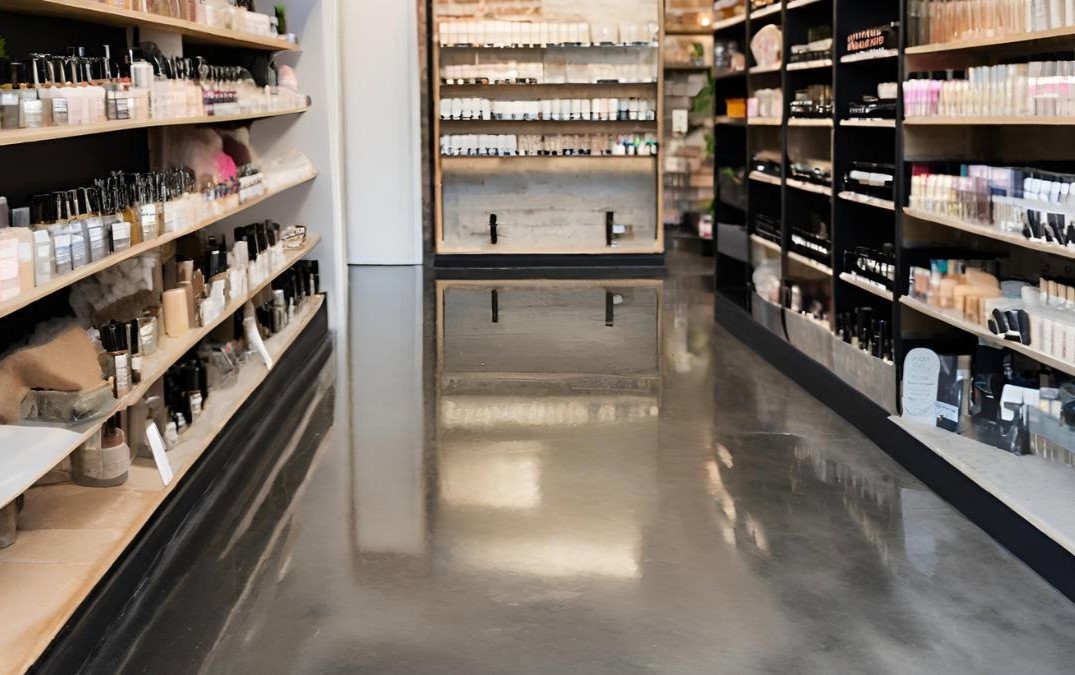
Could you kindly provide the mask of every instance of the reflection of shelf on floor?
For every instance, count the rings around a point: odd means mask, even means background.
[[[839,278],[844,281],[859,288],[884,299],[891,301],[894,299],[893,293],[882,285],[854,274],[845,272],[840,274]]]
[[[905,216],[992,239],[1010,244],[1021,248],[1038,251],[1062,257],[1075,259],[1075,249],[1031,240],[1020,235],[1004,232],[994,227],[968,222],[953,218],[911,208],[906,207],[902,210]]]
[[[891,211],[895,211],[895,206],[894,202],[865,195],[850,191],[842,191],[837,196],[842,200],[862,204]]]
[[[898,56],[898,49],[877,49],[845,55],[841,58],[841,63],[852,63],[892,58]]]
[[[20,454],[0,453],[0,506],[10,503],[88,439],[106,420],[142,399],[153,384],[163,378],[170,367],[181,359],[200,341],[237,312],[242,310],[245,303],[306,255],[320,242],[320,236],[310,236],[302,249],[287,252],[284,265],[273,272],[263,283],[251,288],[245,296],[233,300],[216,320],[205,326],[193,328],[180,338],[161,337],[157,352],[143,358],[142,379],[126,396],[116,401],[114,406],[104,417],[63,434],[63,428],[47,435],[49,439],[54,439],[56,444],[38,448],[33,457],[28,458]],[[0,448],[24,447],[23,437],[27,437],[33,443],[40,443],[28,429],[34,432],[40,431],[41,427],[27,427],[15,425],[0,425]]]
[[[828,276],[832,276],[832,270],[829,266],[814,260],[813,259],[794,251],[789,251],[787,255],[789,260],[795,262]]]
[[[803,191],[831,197],[832,195],[832,188],[828,186],[819,185],[791,178],[788,178],[785,183],[790,187]]]
[[[963,331],[974,335],[985,342],[1001,348],[1006,348],[1020,353],[1038,362],[1070,375],[1075,375],[1075,363],[1056,358],[1038,350],[1020,343],[1009,341],[972,322],[967,320],[953,311],[944,310],[911,297],[905,296],[901,298],[901,303],[913,310]]]
[[[53,640],[91,590],[103,577],[168,497],[182,484],[182,479],[233,417],[266,379],[269,372],[256,358],[246,363],[231,386],[212,390],[202,415],[181,438],[181,442],[167,453],[174,472],[174,480],[164,487],[152,460],[136,458],[132,464],[128,481],[124,486],[105,489],[63,485],[34,488],[29,495],[21,519],[30,523],[36,520],[55,520],[62,514],[78,513],[81,523],[107,523],[107,528],[76,528],[62,531],[70,535],[80,534],[79,542],[95,536],[99,540],[92,550],[86,549],[87,562],[72,564],[41,560],[39,551],[32,560],[25,557],[36,548],[33,541],[54,530],[20,528],[19,539],[14,545],[0,552],[0,564],[9,569],[4,582],[18,583],[21,573],[38,580],[46,567],[64,582],[47,585],[34,583],[33,613],[25,612],[25,596],[18,593],[0,594],[0,612],[10,628],[19,628],[0,639],[7,666],[15,667],[17,672],[30,667]],[[273,360],[280,360],[314,318],[324,301],[324,295],[311,297],[297,312],[294,319],[282,332],[264,341]]]
[[[753,181],[767,184],[779,187],[782,183],[781,178],[772,176],[756,171],[754,171],[749,174],[749,179]]]
[[[915,438],[1062,547],[1075,555],[1075,501],[1070,496],[1075,493],[1075,473],[1072,469],[1033,455],[1019,456],[969,438],[941,429],[917,424],[892,416],[891,421]]]

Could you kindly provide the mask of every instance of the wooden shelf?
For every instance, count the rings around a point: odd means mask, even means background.
[[[274,51],[301,52],[301,47],[282,38],[252,34],[234,30],[212,27],[204,24],[138,11],[113,7],[94,0],[0,0],[0,11],[5,11],[54,17],[114,26],[146,28],[178,33],[191,42],[228,47]]]
[[[252,359],[244,365],[232,385],[212,391],[201,417],[184,433],[179,444],[167,453],[175,475],[168,487],[163,485],[152,460],[134,459],[127,484],[112,489],[89,488],[65,484],[32,489],[20,521],[29,525],[20,531],[16,544],[0,552],[0,579],[9,591],[27,582],[35,591],[30,612],[25,594],[11,592],[0,595],[0,616],[5,617],[5,633],[0,639],[0,649],[5,655],[4,672],[21,672],[31,667],[165,501],[182,483],[185,476],[270,373],[258,359]],[[310,297],[285,329],[265,341],[268,352],[277,362],[284,356],[321,309],[325,296]],[[80,544],[79,560],[70,560],[70,547],[56,547],[55,533]],[[41,578],[54,578],[54,583],[41,584]],[[69,522],[71,513],[78,513],[78,520]]]
[[[779,255],[782,253],[781,247],[768,239],[757,234],[751,234],[750,239],[752,242],[770,251]]]
[[[612,49],[657,49],[660,43],[654,42],[648,43],[626,43],[579,45],[516,45],[500,47],[481,45],[452,45],[440,46],[439,50],[473,50],[496,51],[529,50],[589,50]]]
[[[885,287],[879,284],[861,277],[854,274],[845,272],[840,274],[839,278],[844,281],[876,296],[890,301],[894,300],[894,296],[892,292]]]
[[[585,82],[543,83],[528,84],[503,82],[499,83],[473,84],[441,84],[440,89],[454,93],[462,90],[479,91],[494,89],[514,90],[577,89],[617,89],[634,89],[650,91],[658,85],[657,81],[631,83],[627,82],[605,82],[589,83]]]
[[[874,128],[889,128],[894,129],[896,126],[896,121],[892,119],[844,119],[839,122],[840,126],[847,127]]]
[[[1030,240],[1022,236],[1005,232],[991,226],[968,222],[953,218],[911,208],[905,207],[903,211],[904,215],[922,221],[934,223],[946,227],[1007,243],[1021,248],[1038,251],[1066,258],[1075,259],[1075,250],[1066,247]]]
[[[746,18],[745,14],[738,14],[738,15],[715,22],[712,27],[713,32],[719,31],[744,24]]]
[[[827,186],[819,185],[787,177],[786,182],[787,186],[798,190],[826,196],[832,197],[832,190],[831,186]]]
[[[889,200],[885,200],[865,195],[850,191],[843,191],[838,194],[840,200],[857,203],[891,211],[895,211],[895,203]]]
[[[898,49],[875,49],[852,54],[844,55],[840,60],[841,63],[853,63],[893,58],[897,57],[899,53]]]
[[[750,19],[755,20],[781,12],[782,1],[778,1],[768,6],[756,11],[750,12]]]
[[[9,315],[49,295],[131,258],[147,253],[175,240],[198,231],[232,216],[236,215],[273,197],[314,179],[317,172],[269,191],[263,195],[247,201],[236,208],[200,221],[180,230],[167,233],[150,241],[132,246],[128,249],[108,256],[72,272],[52,279],[49,283],[34,288],[9,301],[0,304],[0,318]]]
[[[491,169],[500,164],[533,166],[537,168],[547,167],[551,169],[568,168],[572,165],[590,167],[585,170],[593,170],[593,165],[610,164],[617,166],[635,166],[652,171],[654,161],[659,157],[655,155],[644,156],[590,155],[582,156],[523,156],[489,157],[441,156],[441,161],[443,169],[458,168],[472,168]]]
[[[750,126],[781,126],[783,121],[779,118],[762,118],[747,118],[747,124]]]
[[[833,128],[833,120],[830,118],[803,118],[791,117],[788,121],[788,126],[799,127],[822,127]]]
[[[787,4],[787,11],[819,3],[825,0],[793,0]]]
[[[172,338],[162,335],[156,352],[144,358],[141,383],[132,387],[131,391],[121,399],[117,400],[112,410],[97,420],[72,430],[39,426],[0,425],[0,448],[22,447],[22,443],[29,442],[35,446],[34,454],[18,453],[0,453],[0,506],[6,505],[23,493],[84,442],[108,419],[141,399],[153,384],[163,377],[169,368],[216,328],[242,309],[246,302],[315,248],[321,239],[318,235],[309,236],[304,248],[286,252],[285,264],[272,273],[259,285],[250,289],[247,295],[232,301],[221,315],[209,325],[193,328],[180,338]]]
[[[1075,26],[1068,26],[1060,28],[1034,32],[1020,33],[990,38],[982,38],[967,40],[907,47],[905,53],[910,56],[947,53],[964,51],[989,50],[1004,46],[1023,45],[1053,41],[1068,42],[1075,38]]]
[[[131,120],[125,121],[112,121],[99,124],[49,127],[0,131],[0,146],[24,144],[123,131],[159,127],[216,124],[302,114],[310,108],[305,106],[297,109],[235,115],[209,116],[175,119],[140,121]]]
[[[826,59],[820,59],[802,62],[789,62],[787,66],[787,71],[801,71],[817,69],[830,68],[833,66],[833,61],[830,57]]]
[[[832,276],[833,273],[831,268],[806,256],[790,250],[787,254],[788,259],[797,263],[803,266],[814,270],[828,276]]]
[[[1075,492],[1075,471],[1035,455],[1017,456],[1000,449],[936,427],[928,427],[893,416],[890,421],[911,435],[1062,547],[1075,555],[1075,501],[1070,498]]]
[[[748,175],[749,180],[779,187],[783,184],[780,178],[772,176],[757,171],[753,171]]]
[[[947,311],[933,306],[911,297],[906,296],[901,298],[901,303],[913,310],[976,336],[983,341],[997,347],[1010,349],[1061,372],[1071,375],[1075,375],[1075,362],[1069,362],[1046,354],[1031,347],[1007,340],[999,336],[995,335],[985,328],[967,320],[954,311]]]
[[[904,122],[904,126],[1064,126],[1075,125],[1075,117],[1006,116],[972,117],[940,117],[924,116],[907,118]]]
[[[727,116],[717,116],[714,120],[716,125],[737,126],[744,126],[746,123],[746,118],[738,117],[735,118]]]
[[[748,71],[752,74],[774,73],[779,72],[781,68],[781,63],[776,63],[778,64],[763,66],[759,65],[751,67]]]

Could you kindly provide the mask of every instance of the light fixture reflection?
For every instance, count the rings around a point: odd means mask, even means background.
[[[542,446],[539,442],[517,441],[485,443],[475,449],[452,447],[446,452],[441,465],[441,498],[447,504],[453,506],[478,506],[499,509],[527,510],[539,507],[541,503],[541,458]]]

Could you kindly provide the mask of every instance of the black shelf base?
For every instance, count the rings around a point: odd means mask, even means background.
[[[474,278],[474,273],[490,272],[502,275],[522,270],[530,274],[548,272],[556,273],[570,272],[578,276],[608,277],[613,274],[623,274],[629,276],[662,276],[666,269],[665,254],[618,254],[580,255],[562,254],[550,255],[528,254],[483,254],[477,255],[461,254],[435,255],[434,262],[438,277],[447,279],[458,278]]]
[[[296,423],[315,396],[317,378],[331,357],[333,348],[326,302],[279,362],[196,463],[66,625],[30,672],[40,673],[118,672],[125,651],[135,644],[148,618],[152,617],[177,582],[203,554],[206,537],[221,526],[216,517],[231,504],[261,487],[255,476],[266,476],[287,446],[289,434],[280,430]],[[264,425],[266,419],[278,420],[280,424]]]
[[[889,413],[849,385],[826,367],[814,361],[752,319],[749,312],[737,303],[718,293],[716,299],[716,320],[730,333],[819,400],[845,418],[896,461],[1071,600],[1075,602],[1075,556],[912,436],[889,421]]]

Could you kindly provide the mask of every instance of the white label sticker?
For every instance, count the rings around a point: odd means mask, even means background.
[[[166,453],[165,443],[158,429],[154,423],[149,423],[146,428],[146,436],[163,483],[165,486],[169,485],[174,476],[173,471]]]

